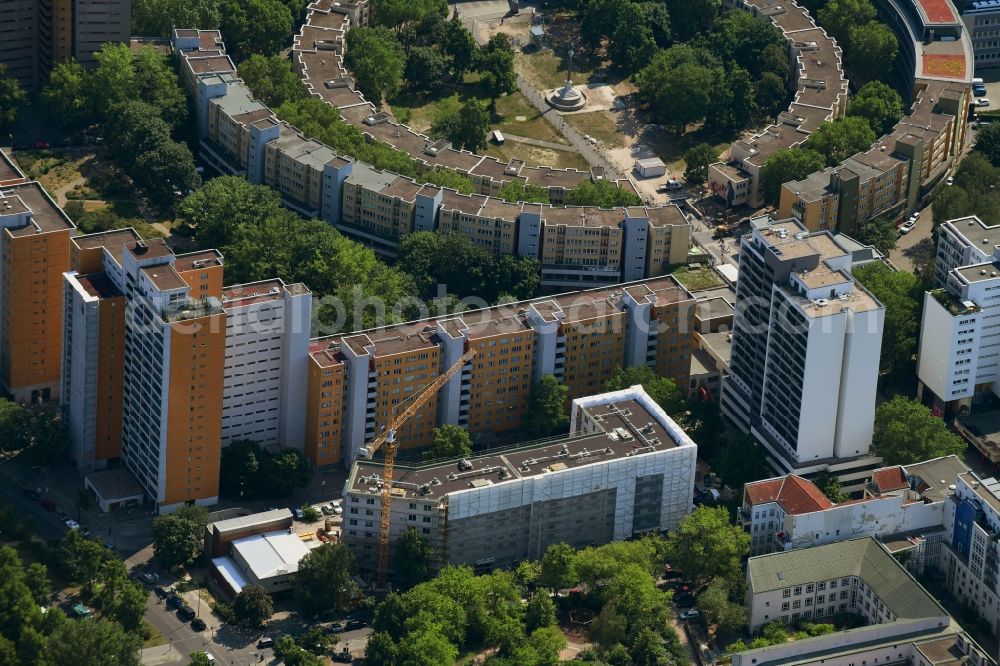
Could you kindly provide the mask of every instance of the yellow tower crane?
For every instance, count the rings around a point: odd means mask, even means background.
[[[383,484],[380,523],[378,573],[378,586],[383,589],[387,580],[389,549],[389,538],[391,519],[392,485],[395,455],[398,447],[396,436],[398,428],[424,406],[431,397],[475,356],[476,352],[470,349],[457,362],[435,379],[422,387],[406,400],[395,406],[390,421],[370,443],[359,449],[358,454],[360,458],[370,458],[384,446],[383,463]]]

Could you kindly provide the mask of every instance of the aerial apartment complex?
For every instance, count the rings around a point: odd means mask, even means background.
[[[122,462],[163,512],[190,501],[208,504],[217,501],[220,448],[239,439],[300,449],[317,465],[351,464],[357,452],[389,418],[392,407],[438,376],[471,348],[478,356],[399,432],[403,450],[431,444],[435,426],[460,424],[475,435],[520,427],[531,386],[547,373],[567,385],[571,399],[600,391],[619,366],[644,365],[687,385],[696,309],[693,296],[671,277],[543,298],[461,314],[310,340],[311,294],[304,285],[273,280],[223,287],[223,257],[213,250],[176,255],[160,239],[144,241],[131,229],[68,238],[68,268],[59,291],[63,313],[61,394],[70,429],[73,456],[81,472],[97,474],[89,484],[101,495],[100,471]]]
[[[93,54],[105,43],[128,43],[130,37],[131,17],[131,0],[6,0],[0,4],[0,64],[6,65],[11,73],[27,91],[36,92],[47,83],[49,72],[53,65],[74,58],[86,66],[94,64]]]
[[[61,275],[69,266],[70,240],[75,230],[74,225],[37,182],[29,182],[4,154],[0,152],[0,388],[11,395],[19,403],[40,402],[58,398],[60,390],[62,335],[61,315],[62,297]]]
[[[175,255],[161,239],[143,241],[132,229],[127,229],[71,238],[71,268],[64,276],[62,401],[67,415],[74,459],[82,472],[99,470],[120,459],[140,483],[145,493],[165,511],[189,501],[213,503],[218,494],[220,446],[237,439],[253,439],[265,446],[275,444],[302,447],[305,426],[304,375],[311,319],[311,295],[302,284],[286,285],[279,280],[223,287],[223,258],[214,250]]]
[[[996,381],[1000,375],[1000,333],[997,329],[997,319],[1000,315],[1000,227],[987,225],[975,215],[944,222],[939,226],[935,267],[935,289],[925,293],[918,360],[919,391],[922,397],[942,413],[952,414],[969,410],[979,395],[997,392]]]
[[[697,305],[692,295],[670,276],[656,279],[546,297],[464,313],[312,340],[310,347],[306,453],[319,465],[343,462],[349,468],[360,446],[374,438],[382,424],[388,423],[394,406],[457,362],[466,351],[475,350],[478,354],[399,430],[398,439],[401,450],[432,444],[434,427],[447,424],[460,425],[475,437],[521,427],[531,387],[545,375],[553,375],[567,387],[570,400],[600,392],[618,367],[645,366],[687,387]]]
[[[732,656],[734,666],[779,663],[806,666],[816,665],[915,664],[926,666],[993,666],[996,662],[951,617],[945,609],[917,582],[884,545],[869,537],[805,549],[751,557],[747,567],[747,599],[750,630],[755,631],[772,620],[787,623],[815,620],[819,622],[841,612],[858,616],[865,622],[862,627],[740,652]]]
[[[465,459],[415,465],[396,464],[390,532],[390,548],[408,528],[417,529],[434,547],[438,557],[437,565],[464,564],[483,570],[511,566],[524,559],[539,559],[550,544],[565,543],[578,547],[624,539],[655,530],[671,530],[692,507],[697,446],[639,385],[628,389],[574,399],[569,436],[500,449]],[[373,569],[377,560],[382,488],[381,463],[361,460],[353,465],[345,488],[343,541],[356,555],[361,569]]]
[[[580,171],[527,166],[517,159],[505,164],[493,158],[453,149],[448,142],[432,140],[392,121],[390,115],[379,112],[356,91],[342,64],[343,35],[351,25],[364,25],[367,3],[337,3],[321,0],[312,4],[305,23],[293,46],[293,59],[311,92],[336,107],[345,121],[358,127],[369,140],[384,142],[410,155],[420,173],[444,168],[470,177],[478,192],[468,195],[374,168],[302,135],[296,128],[278,120],[266,106],[254,99],[246,85],[240,80],[217,31],[175,30],[173,43],[181,58],[181,77],[194,98],[202,157],[220,172],[238,175],[278,190],[285,205],[307,216],[326,220],[343,233],[390,257],[395,256],[401,237],[415,231],[454,231],[495,254],[533,257],[542,264],[542,285],[551,289],[583,288],[664,275],[673,266],[687,262],[691,227],[677,205],[607,209],[561,206],[567,192],[584,182],[604,179],[603,170]],[[495,196],[507,183],[529,183],[547,190],[550,204],[503,201]],[[635,190],[625,179],[618,185]]]
[[[810,232],[795,220],[774,221],[767,217],[751,220],[751,233],[742,238],[729,378],[722,386],[721,410],[767,449],[770,463],[781,473],[809,473],[826,469],[839,475],[848,488],[861,483],[863,471],[877,465],[868,455],[872,436],[884,307],[851,277],[852,255],[830,232]]]
[[[879,216],[901,217],[914,211],[920,199],[944,177],[960,153],[965,137],[969,107],[968,85],[973,73],[973,49],[971,40],[951,3],[928,0],[876,1],[881,14],[900,39],[900,54],[890,81],[902,92],[910,112],[888,133],[867,150],[798,181],[785,182],[781,188],[778,215],[783,218],[794,217],[811,231],[834,229],[853,235],[861,223]],[[730,161],[709,166],[709,183],[712,191],[729,205],[763,206],[761,175],[766,161],[779,150],[802,145],[821,124],[846,113],[848,86],[841,63],[841,50],[833,38],[816,25],[806,9],[797,5],[779,5],[763,0],[727,0],[726,5],[769,18],[785,37],[795,58],[795,96],[788,110],[780,114],[773,125],[749,139],[737,141],[730,147]]]

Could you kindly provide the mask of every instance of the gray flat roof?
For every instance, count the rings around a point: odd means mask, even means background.
[[[219,533],[224,533],[229,531],[240,530],[247,528],[279,521],[284,520],[292,521],[292,512],[286,508],[282,508],[219,521],[208,525],[208,529],[213,529]]]

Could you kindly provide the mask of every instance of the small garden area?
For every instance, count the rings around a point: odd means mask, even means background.
[[[705,267],[681,266],[672,272],[671,275],[690,291],[698,291],[715,287],[719,287],[724,284],[716,272],[710,267]]]

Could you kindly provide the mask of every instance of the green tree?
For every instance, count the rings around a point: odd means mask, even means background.
[[[679,41],[688,41],[699,33],[705,32],[711,28],[719,13],[721,6],[721,0],[672,0],[669,6],[672,28],[675,39]]]
[[[532,594],[527,604],[525,621],[527,631],[532,632],[540,628],[556,626],[556,608],[554,603],[548,593],[539,590]]]
[[[974,150],[984,155],[994,167],[1000,166],[1000,123],[989,123],[985,125],[981,125],[977,133]]]
[[[186,127],[188,119],[188,100],[176,73],[164,55],[150,46],[144,46],[133,53],[132,67],[135,73],[136,94],[138,98],[151,104],[157,111],[159,116],[172,128],[176,130]]]
[[[83,124],[89,120],[91,111],[89,104],[88,92],[87,73],[81,65],[74,60],[70,60],[55,65],[50,73],[49,82],[40,95],[42,106],[51,117],[62,126],[71,127]]]
[[[83,622],[62,622],[48,638],[46,651],[50,663],[71,666],[87,666],[101,664],[120,666],[140,666],[139,652],[142,642],[137,633],[126,632],[118,622],[102,619],[93,619]]]
[[[717,577],[734,578],[740,575],[742,558],[749,552],[749,536],[737,525],[733,525],[725,508],[699,507],[682,519],[676,530],[670,533],[668,540],[671,556],[671,562],[695,580],[707,581]]]
[[[541,573],[539,579],[539,584],[547,588],[555,590],[564,589],[574,585],[579,580],[575,569],[576,553],[572,547],[564,543],[559,543],[548,546],[541,560]]]
[[[171,141],[169,125],[161,118],[157,109],[150,103],[139,100],[133,100],[117,105],[105,123],[105,135],[109,144],[108,150],[115,161],[124,168],[137,171],[137,162],[140,157]]]
[[[435,625],[430,625],[420,632],[411,634],[398,646],[397,655],[397,665],[402,666],[452,666],[458,655],[458,649],[445,638],[440,628]]]
[[[435,460],[447,458],[458,458],[471,455],[472,451],[471,438],[467,430],[459,426],[447,424],[434,429],[434,441],[432,447],[422,453],[424,460]]]
[[[8,68],[4,65],[0,64],[0,127],[13,124],[17,116],[18,110],[26,95],[16,78],[8,74]]]
[[[365,664],[368,666],[395,666],[397,658],[397,650],[396,645],[391,636],[384,632],[376,632],[371,634],[365,648]]]
[[[848,73],[852,80],[863,82],[877,81],[888,75],[899,51],[899,44],[894,31],[882,22],[872,21],[865,24],[852,27],[849,33],[849,48],[846,53]]]
[[[27,411],[15,402],[0,397],[0,448],[6,452],[18,451],[28,446],[31,442],[30,425],[30,417]]]
[[[499,96],[516,91],[516,74],[514,68],[514,55],[513,48],[509,39],[506,35],[499,33],[490,38],[486,45],[480,48],[475,57],[475,69],[479,72],[482,84],[488,92],[491,101],[490,106],[494,108],[496,100]]]
[[[192,653],[191,652],[189,666],[211,666],[212,662],[210,661],[206,652],[202,651],[197,651]]]
[[[278,453],[265,458],[257,475],[255,481],[263,494],[273,497],[286,497],[292,495],[296,490],[307,487],[312,479],[313,473],[309,460],[299,449],[285,448]]]
[[[823,168],[825,161],[823,155],[808,148],[788,148],[777,151],[766,160],[762,173],[762,184],[764,199],[767,204],[773,206],[779,203],[781,187],[786,182],[800,180],[810,174]]]
[[[531,202],[547,204],[550,200],[547,188],[526,182],[516,181],[509,181],[500,190],[496,196],[510,202]]]
[[[684,155],[685,165],[684,178],[690,184],[698,185],[703,183],[707,180],[708,174],[708,168],[710,164],[718,160],[718,153],[713,147],[706,143],[700,143],[688,149]]]
[[[869,124],[865,119],[854,116],[847,116],[824,122],[811,134],[805,144],[806,148],[817,152],[823,155],[828,166],[835,166],[848,157],[868,149],[875,141],[877,137]]]
[[[408,528],[396,542],[393,560],[393,570],[397,581],[402,587],[407,588],[428,579],[432,573],[436,555],[433,546],[414,528]]]
[[[306,614],[311,617],[332,609],[343,610],[347,604],[354,586],[353,577],[355,565],[353,556],[342,543],[326,543],[312,550],[300,561],[298,570],[295,575],[295,595]]]
[[[36,603],[42,606],[47,606],[51,596],[52,590],[48,575],[47,567],[43,563],[33,562],[24,570],[24,583],[29,589]]]
[[[233,54],[235,59],[241,61],[255,53],[267,55],[276,54],[284,47],[292,32],[293,18],[290,9],[279,0],[219,0],[220,26],[228,51]]]
[[[714,578],[699,595],[697,600],[699,609],[704,613],[709,623],[717,625],[720,631],[733,631],[738,629],[746,623],[746,614],[742,601],[731,601],[731,585],[725,578]]]
[[[863,85],[852,100],[848,109],[848,115],[862,117],[867,121],[876,135],[880,136],[889,132],[902,117],[903,113],[902,100],[898,92],[882,81],[874,80]],[[982,138],[981,131],[978,139]]]
[[[616,391],[626,389],[635,385],[641,385],[651,398],[671,416],[675,416],[681,413],[687,405],[682,393],[674,381],[668,378],[657,375],[649,366],[633,366],[625,368],[619,366],[611,379],[606,382],[605,391]]]
[[[605,180],[592,181],[584,180],[581,184],[565,193],[564,201],[565,205],[590,206],[605,208],[610,208],[626,206],[637,206],[642,204],[641,198],[633,192],[620,187],[613,182]]]
[[[441,187],[449,188],[463,194],[469,194],[477,192],[477,187],[467,175],[444,168],[436,168],[424,174],[424,180],[429,183],[437,185]]]
[[[192,191],[201,184],[201,179],[196,169],[193,155],[186,144],[172,140],[167,140],[148,152],[140,154],[136,160],[136,171],[134,178],[143,188],[154,202],[164,206],[172,205],[181,193]]]
[[[740,433],[727,436],[721,449],[712,462],[713,469],[724,481],[728,486],[737,488],[749,482],[771,477],[773,473],[766,461],[766,451],[748,435]]]
[[[490,116],[488,110],[478,100],[470,98],[462,106],[460,110],[444,115],[434,122],[431,129],[431,136],[447,138],[454,146],[466,149],[474,152],[486,146],[490,122]]]
[[[568,387],[562,384],[552,375],[544,375],[539,382],[534,385],[529,395],[527,412],[524,418],[524,425],[531,434],[539,437],[548,435],[563,428],[568,424],[569,418],[566,412],[566,405],[568,394]]]
[[[207,29],[216,29],[220,25],[219,0],[135,0],[132,4],[132,34],[150,37],[171,37],[173,26]]]
[[[156,517],[153,522],[153,543],[155,556],[165,565],[169,567],[183,566],[192,562],[200,553],[203,543],[203,526],[193,520],[170,514]]]
[[[273,602],[269,594],[260,585],[245,585],[233,601],[232,608],[234,616],[239,623],[247,627],[254,628],[263,626],[274,613]]]
[[[473,65],[475,61],[476,49],[475,41],[471,33],[458,21],[453,20],[446,23],[446,28],[442,43],[443,52],[450,58],[450,70],[452,78],[457,81],[461,81],[464,75]]]
[[[104,618],[115,619],[126,631],[137,632],[141,627],[146,605],[147,593],[140,583],[130,580],[123,561],[117,558],[110,558],[102,565],[99,576],[99,586],[94,595],[94,603],[101,611]]]
[[[375,14],[375,19],[380,25],[398,29],[408,23],[420,21],[423,17],[429,14],[437,14],[443,16],[447,14],[447,5],[446,0],[381,0],[374,6]]]
[[[912,273],[904,271],[894,271],[880,261],[855,268],[852,272],[855,278],[885,306],[880,364],[881,371],[897,377],[913,375],[923,294],[918,278]]]
[[[251,497],[256,494],[256,487],[254,481],[258,472],[262,455],[260,446],[257,442],[250,440],[237,440],[222,449],[220,465],[220,491],[225,495],[233,498],[246,496]]]
[[[824,494],[831,502],[840,503],[848,500],[849,496],[842,491],[839,480],[829,472],[824,470],[815,476],[814,483]]]
[[[439,284],[461,296],[487,295],[487,279],[493,259],[486,250],[460,234],[452,232],[415,232],[405,236],[401,242],[397,262],[398,267],[413,278],[419,293],[426,299],[436,297]]]
[[[714,79],[712,69],[695,62],[682,62],[674,67],[670,66],[673,51],[675,46],[656,55],[647,67],[640,71],[636,76],[636,82],[641,96],[651,104],[655,118],[672,129],[677,134],[683,133],[686,127],[705,118],[710,108]]]
[[[351,70],[360,91],[378,107],[384,97],[391,96],[399,90],[403,77],[405,65],[405,55],[402,48],[391,31],[383,26],[355,27],[348,31],[344,64]]]
[[[98,64],[86,77],[86,95],[90,105],[99,117],[105,117],[111,108],[134,97],[137,91],[137,77],[133,62],[132,52],[128,45],[107,43],[93,55]]]
[[[864,25],[876,20],[876,10],[870,0],[829,0],[816,14],[819,24],[842,45],[849,49],[853,49],[850,39],[851,29],[857,26]]]
[[[658,48],[652,28],[645,23],[645,14],[638,4],[626,3],[626,10],[620,18],[612,34],[608,49],[608,55],[611,59],[614,66],[625,75],[634,74],[650,63]]]
[[[103,545],[95,541],[83,537],[79,530],[70,530],[62,539],[57,549],[58,557],[56,561],[60,572],[71,581],[90,587],[96,583],[102,567],[112,556],[111,552]]]
[[[417,91],[424,92],[436,89],[442,84],[448,65],[444,56],[435,48],[428,46],[414,48],[407,54],[404,76],[409,86]]]
[[[787,106],[788,93],[785,80],[771,72],[764,72],[761,77],[754,83],[753,98],[757,112],[766,117],[773,117]]]
[[[886,217],[875,217],[861,222],[858,227],[857,238],[862,243],[874,246],[878,251],[886,255],[895,248],[898,238],[898,231],[892,220]]]
[[[525,256],[501,255],[494,260],[490,274],[492,278],[491,284],[496,285],[496,293],[490,293],[492,302],[505,296],[518,300],[524,300],[535,296],[540,284],[540,266],[538,260]]]
[[[934,416],[929,408],[916,401],[910,400],[901,395],[878,406],[876,410],[872,446],[878,456],[882,456],[884,465],[906,465],[934,458],[951,455],[962,456],[966,448],[964,440],[949,430],[946,424],[941,418]]]
[[[738,130],[746,126],[756,114],[753,96],[754,88],[749,72],[741,67],[735,66],[726,69],[718,68],[714,70],[715,87],[716,93],[706,115],[706,127],[713,130],[726,131]]]
[[[297,74],[292,70],[290,61],[280,55],[266,56],[255,54],[239,64],[238,71],[240,77],[252,91],[255,97],[270,107],[277,107],[289,101],[305,97],[305,89]]]

